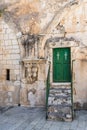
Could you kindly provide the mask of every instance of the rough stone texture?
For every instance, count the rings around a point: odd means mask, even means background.
[[[29,71],[27,76],[22,77],[22,83],[21,83],[23,87],[21,87],[21,98],[20,103],[23,105],[38,106],[44,106],[45,102],[45,92],[46,94],[45,89],[46,88],[45,84],[46,76],[45,78],[46,73],[45,70],[45,66],[46,60],[33,60],[25,59],[23,60],[24,64],[23,68],[27,67],[27,70]],[[37,67],[37,69],[34,69],[32,73],[31,71],[31,68],[33,68],[33,65]],[[33,78],[32,74],[36,75]],[[24,72],[21,73],[23,74],[25,73],[25,69]],[[27,66],[26,65],[27,62]]]
[[[64,121],[72,121],[73,110],[72,105],[72,97],[71,92],[72,94],[71,89],[71,85],[65,85],[67,84],[62,85],[58,85],[58,84],[56,85],[51,85],[51,87],[49,91],[48,103],[47,110],[47,119],[61,120]]]
[[[44,0],[11,0],[13,1],[8,0],[4,1],[6,0],[1,0],[2,4],[8,5],[7,6],[7,7],[5,11],[5,20],[12,21],[15,23],[16,27],[18,30],[22,30],[24,32],[28,32],[34,34],[40,33],[41,31],[41,33],[45,32],[46,29],[50,24],[54,18],[57,13],[58,13],[60,9],[64,7],[66,4],[71,3],[73,3],[71,2],[76,0],[73,0],[46,0],[42,1]]]
[[[71,47],[71,68],[73,66],[72,72],[73,84],[73,89],[74,101],[77,105],[75,106],[80,106],[80,108],[86,108],[87,99],[86,95],[87,95],[87,67],[87,0],[44,0],[19,0],[21,1],[15,0],[1,0],[0,7],[0,21],[0,78],[0,104],[3,105],[17,104],[20,103],[23,105],[45,105],[45,101],[46,95],[45,97],[46,87],[46,79],[48,71],[47,71],[47,61],[51,64],[50,73],[50,82],[53,83],[52,77],[53,73],[52,66],[52,49],[54,48]],[[35,64],[38,64],[38,69],[37,73],[32,71],[30,78],[33,79],[33,84],[26,82],[26,78],[25,71],[29,71],[29,67],[25,67],[24,59],[27,59],[29,63],[34,61]],[[26,46],[22,45],[22,38],[28,36],[37,36],[38,40],[35,41],[35,37],[33,37],[33,42],[31,45],[30,43],[32,39],[25,40]],[[10,81],[6,81],[6,69],[10,69]],[[41,63],[39,62],[42,57],[46,62]],[[5,3],[7,7],[5,10]],[[27,77],[29,78],[29,73],[28,73]],[[36,76],[34,81],[34,75]],[[34,68],[32,67],[31,71]],[[28,51],[28,55],[26,55],[27,53]],[[28,49],[27,47],[28,44]]]
[[[20,83],[20,79],[17,78],[20,77],[20,63],[19,65],[20,57],[20,50],[18,40],[17,40],[15,32],[14,32],[2,18],[0,18],[0,99],[1,97],[0,101],[0,105],[9,105],[18,104],[19,102],[19,98],[18,94],[19,96]],[[10,80],[7,80],[6,75],[7,75],[6,72],[7,74],[7,69],[11,70],[10,71]],[[19,84],[16,83],[19,82]]]
[[[86,75],[87,69],[87,48],[87,38],[86,36],[87,32],[86,27],[87,27],[86,23],[87,19],[87,12],[86,14],[87,6],[87,1],[85,0],[81,1],[78,1],[78,3],[74,3],[65,7],[62,12],[58,13],[50,25],[46,32],[48,32],[47,33],[43,39],[42,42],[41,57],[47,57],[48,59],[51,63],[50,78],[51,82],[53,82],[52,75],[53,75],[52,64],[52,49],[55,48],[70,47],[71,49],[71,66],[73,65],[73,69],[71,68],[72,72],[73,90],[74,99],[74,103],[78,104],[80,105],[75,105],[75,109],[77,106],[82,109],[84,105],[87,101],[86,99],[87,91],[87,86],[86,81],[87,73]],[[45,52],[42,53],[42,51],[45,47]],[[68,40],[69,38],[69,42]]]

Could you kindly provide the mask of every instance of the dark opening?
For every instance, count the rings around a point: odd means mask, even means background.
[[[6,71],[6,80],[10,80],[10,70],[8,68]]]

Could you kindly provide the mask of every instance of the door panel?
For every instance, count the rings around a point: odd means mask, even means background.
[[[61,81],[61,80],[63,77],[63,73],[60,72],[63,71],[62,65],[60,64],[55,64],[54,68],[55,68],[56,71],[53,71],[53,77],[54,75],[55,82],[60,81]],[[59,72],[59,70],[60,70],[60,71]]]
[[[71,78],[70,73],[70,48],[55,48],[57,49],[53,49],[53,81],[56,82],[70,82]]]
[[[63,63],[70,63],[70,49],[68,48],[64,49],[62,49],[63,55]]]
[[[70,64],[64,64],[63,67],[64,65],[63,70],[63,80],[66,82],[70,82],[71,81],[70,68]]]

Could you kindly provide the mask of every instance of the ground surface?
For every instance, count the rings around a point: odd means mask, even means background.
[[[78,111],[76,112],[76,116],[73,122],[66,122],[50,121],[46,121],[45,116],[46,113],[44,108],[35,108],[19,107],[11,107],[9,108],[0,108],[0,130],[87,130],[87,111]]]

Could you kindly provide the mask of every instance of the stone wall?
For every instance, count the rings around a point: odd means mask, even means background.
[[[7,23],[5,23],[5,22],[1,17],[0,19],[0,105],[6,105],[19,104],[19,99],[20,83],[20,57],[21,59],[19,44],[20,44],[17,39],[16,35],[13,29],[9,27]],[[9,70],[9,74],[6,73],[8,73],[7,71]]]
[[[4,14],[2,19],[0,16],[0,74],[1,72],[0,79],[0,105],[7,105],[18,104],[34,106],[37,105],[45,105],[46,74],[47,66],[46,61],[50,61],[51,65],[51,71],[50,69],[51,74],[50,78],[52,83],[52,49],[58,47],[71,47],[71,69],[73,63],[73,68],[72,72],[73,78],[74,103],[76,108],[79,106],[80,108],[87,107],[86,93],[87,89],[86,81],[87,73],[86,75],[87,67],[87,12],[87,0],[82,0],[84,1],[78,0],[43,0],[45,1],[39,0],[26,0],[26,3],[24,0],[16,1],[18,3],[14,3],[15,1],[4,0],[2,3],[7,5],[7,8],[0,12]],[[35,42],[35,46],[29,45],[30,49],[31,47],[28,57],[26,57],[26,50],[22,44],[21,37],[25,35],[30,35],[38,35],[39,40]],[[26,68],[27,68],[27,71],[33,70],[33,66],[32,69],[26,67],[25,68],[25,64],[26,58],[29,64],[34,62],[38,67],[37,76],[34,82],[29,84],[25,79],[33,78],[33,71],[31,74],[31,78],[28,73],[27,78],[26,78],[25,73]],[[7,71],[10,70],[10,80],[6,80],[7,76]],[[44,62],[40,62],[42,57]],[[9,1],[12,5],[8,5]],[[36,50],[34,53],[34,48]]]
[[[46,64],[45,66],[46,62],[47,61],[38,59],[34,60],[26,59],[22,62],[24,62],[24,64],[23,68],[27,67],[25,68],[27,68],[28,75],[27,75],[23,77],[22,78],[21,87],[20,94],[21,100],[20,98],[20,103],[23,105],[28,105],[33,107],[34,106],[43,106],[45,105],[46,93],[46,69],[45,71]],[[24,72],[22,74],[26,73],[25,72],[25,69]],[[27,62],[27,66],[26,66],[26,62]]]
[[[29,50],[29,55],[26,55],[26,50],[22,44],[19,33],[15,32],[15,28],[11,26],[11,27],[6,23],[2,17],[0,19],[0,106],[11,105],[19,105],[17,104],[32,106],[44,106],[45,104],[45,94],[46,88],[45,90],[46,84],[46,70],[45,72],[46,64],[46,60],[42,60],[38,59],[38,49],[37,47],[39,43],[36,42],[34,47]],[[7,72],[9,69],[9,80]],[[26,73],[25,71],[27,68],[27,75],[24,73]],[[28,70],[31,69],[30,71]],[[35,53],[34,51],[35,49]],[[34,52],[34,56],[33,54]],[[29,65],[30,63],[30,67]],[[29,76],[30,74],[30,78]]]
[[[86,15],[87,9],[87,1],[85,0],[84,1],[80,1],[71,5],[66,6],[64,10],[62,11],[61,15],[59,14],[57,14],[53,21],[47,30],[47,34],[45,36],[42,41],[42,51],[44,47],[49,49],[45,49],[45,53],[43,55],[41,52],[41,57],[48,57],[48,61],[49,59],[52,64],[52,49],[55,48],[70,47],[71,49],[71,66],[72,74],[73,80],[72,78],[73,84],[73,93],[75,108],[83,108],[87,109],[87,101],[86,97],[87,93],[87,86],[86,81],[87,73],[86,75],[87,67],[87,36],[86,38],[87,32],[87,23],[86,25],[87,17],[87,13]],[[51,83],[52,81],[52,67],[51,69]],[[65,41],[62,40],[65,39]],[[72,67],[73,65],[73,69]]]

